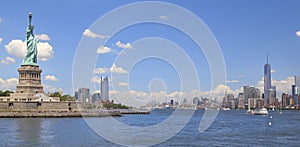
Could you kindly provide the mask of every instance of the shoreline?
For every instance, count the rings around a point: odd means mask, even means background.
[[[121,114],[150,114],[150,111],[141,110],[129,109],[115,109],[113,110],[87,110],[73,111],[53,110],[28,110],[0,111],[0,118],[49,118],[78,117],[111,117],[109,116],[115,117],[119,117],[123,115]]]

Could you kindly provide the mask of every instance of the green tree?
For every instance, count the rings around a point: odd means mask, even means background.
[[[55,93],[51,93],[50,96],[51,97],[61,97],[60,93],[58,92],[53,92]]]
[[[129,109],[130,107],[124,105],[111,103],[107,103],[103,104],[103,107],[107,109]]]
[[[10,93],[15,93],[13,91],[9,91],[9,90],[4,91],[0,90],[0,96],[10,96]]]
[[[70,96],[72,95],[66,94],[68,95],[64,95],[60,97],[60,101],[74,101],[74,97]]]

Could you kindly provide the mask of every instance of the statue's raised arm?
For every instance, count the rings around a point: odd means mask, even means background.
[[[29,13],[29,17],[28,26],[26,32],[26,38],[27,48],[27,52],[23,60],[22,66],[23,65],[31,65],[38,66],[37,61],[37,47],[38,39],[36,38],[35,37],[33,33],[33,28],[35,28],[31,25],[32,17],[32,13]]]
[[[32,14],[30,11],[28,18],[29,16],[29,21],[28,25],[31,26]]]

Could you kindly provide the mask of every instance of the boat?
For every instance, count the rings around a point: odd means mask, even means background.
[[[230,111],[232,109],[228,108],[222,108],[223,111]]]
[[[253,114],[256,115],[268,115],[268,110],[265,108],[261,108],[263,109],[257,109],[253,111]]]
[[[254,114],[254,111],[249,108],[251,107],[248,107],[248,109],[246,113],[247,114]]]
[[[165,104],[165,108],[169,108],[171,107],[167,104],[166,106]]]
[[[246,114],[254,114],[254,111],[252,110],[247,110]]]

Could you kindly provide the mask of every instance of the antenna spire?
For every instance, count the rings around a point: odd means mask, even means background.
[[[268,62],[268,50],[267,52],[267,64]]]

